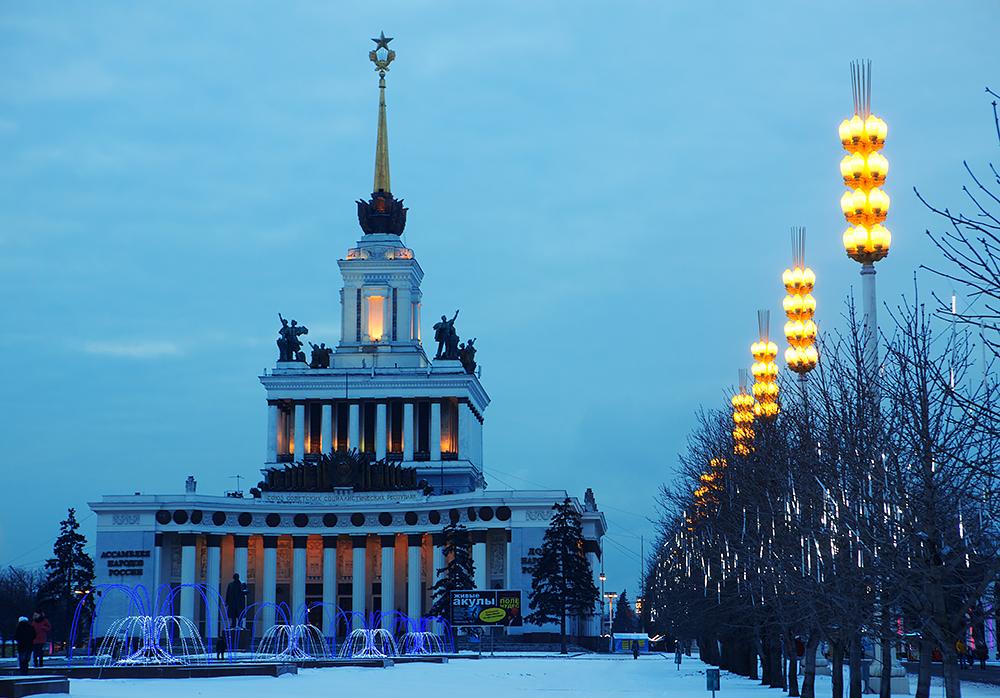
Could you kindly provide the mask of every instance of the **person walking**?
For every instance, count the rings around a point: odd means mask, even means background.
[[[37,611],[33,615],[32,624],[35,634],[33,648],[34,666],[40,669],[43,665],[43,659],[48,636],[52,628],[49,620],[43,612]]]
[[[27,674],[35,639],[35,630],[31,622],[24,616],[20,616],[15,632],[15,640],[17,648],[19,668],[22,674]]]
[[[957,657],[959,668],[965,668],[966,662],[967,647],[965,643],[962,639],[958,639],[955,644],[955,649]]]
[[[638,659],[640,654],[639,640],[634,639],[631,641],[632,647],[632,653],[633,659]]]

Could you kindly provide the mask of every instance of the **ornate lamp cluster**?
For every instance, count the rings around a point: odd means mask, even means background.
[[[775,361],[778,351],[777,345],[769,339],[769,311],[759,309],[758,316],[760,340],[751,344],[751,352],[755,360],[751,370],[755,380],[752,390],[756,402],[753,408],[753,412],[756,417],[766,421],[774,420],[779,412],[778,398],[779,390],[777,382],[778,368]]]
[[[734,428],[732,432],[734,446],[733,450],[735,455],[746,456],[752,452],[755,433],[753,428],[754,414],[754,397],[746,391],[746,371],[741,368],[740,373],[739,392],[732,397],[733,417]]]
[[[839,133],[842,144],[848,154],[841,161],[840,168],[844,183],[850,189],[841,197],[841,207],[849,226],[843,235],[844,248],[849,257],[862,264],[870,264],[881,260],[888,254],[891,243],[891,234],[883,224],[889,210],[890,198],[881,188],[885,181],[889,167],[887,159],[879,152],[884,145],[887,133],[887,123],[871,113],[871,62],[852,63],[852,84],[854,92],[854,115],[840,123]]]
[[[699,476],[699,482],[693,493],[693,505],[690,513],[685,518],[688,529],[693,531],[696,524],[708,514],[710,509],[715,507],[719,502],[719,498],[723,485],[724,472],[727,465],[725,458],[712,458],[706,471]]]
[[[793,268],[784,270],[782,278],[787,294],[783,301],[783,308],[788,319],[784,327],[785,336],[790,346],[785,353],[785,360],[789,369],[803,376],[814,368],[818,361],[818,353],[814,345],[817,334],[817,326],[813,319],[817,303],[811,293],[815,284],[815,273],[804,264],[805,248],[805,228],[792,228]]]

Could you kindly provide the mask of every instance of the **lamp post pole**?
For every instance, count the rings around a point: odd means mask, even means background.
[[[861,270],[863,305],[863,318],[865,338],[865,359],[868,370],[872,376],[877,370],[879,360],[878,355],[877,295],[876,290],[876,270],[873,262],[863,263]]]
[[[601,598],[603,599],[605,596],[605,586],[606,576],[603,570],[603,553],[602,555],[602,570],[599,576],[599,578],[601,585]],[[603,600],[602,605],[600,617],[601,622],[601,626],[600,631],[602,635],[604,631],[604,619]]]

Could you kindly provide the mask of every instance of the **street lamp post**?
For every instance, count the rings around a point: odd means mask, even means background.
[[[858,61],[851,64],[854,116],[841,122],[839,129],[840,140],[847,154],[841,161],[840,168],[844,183],[848,188],[841,198],[841,209],[849,225],[843,236],[843,245],[848,256],[861,264],[865,341],[865,358],[868,370],[874,374],[878,365],[877,308],[875,273],[875,263],[887,256],[891,243],[891,234],[883,224],[887,216],[890,200],[881,187],[887,177],[888,161],[880,151],[884,145],[887,133],[887,123],[871,112],[871,61]]]
[[[755,360],[751,369],[755,382],[752,388],[752,395],[756,402],[753,407],[753,413],[756,418],[766,422],[771,422],[777,417],[779,410],[778,398],[779,390],[777,382],[778,369],[775,360],[778,352],[777,345],[769,339],[769,325],[770,313],[766,310],[758,310],[759,341],[751,344],[751,352]]]
[[[817,327],[814,318],[816,302],[812,294],[816,279],[815,274],[805,263],[805,227],[794,227],[791,232],[793,255],[793,266],[782,273],[782,280],[787,294],[783,301],[783,308],[788,319],[783,329],[789,346],[785,353],[785,360],[790,370],[798,374],[801,387],[805,388],[808,372],[814,369],[818,361],[818,355],[815,345]]]
[[[602,555],[602,570],[600,573],[599,578],[601,585],[601,598],[603,599],[605,595],[605,586],[606,576],[603,570],[603,553]],[[604,619],[603,602],[602,600],[601,621],[601,632],[603,635],[604,629]]]
[[[609,620],[610,626],[609,631],[613,630],[614,610],[614,601],[619,595],[615,592],[609,592],[604,595],[608,598],[609,606]]]

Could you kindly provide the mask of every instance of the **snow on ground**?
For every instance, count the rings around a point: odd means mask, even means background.
[[[296,676],[137,680],[71,680],[71,695],[77,698],[194,698],[202,696],[213,698],[327,698],[340,695],[368,698],[441,698],[453,696],[472,696],[476,698],[497,698],[511,696],[570,696],[574,697],[651,696],[677,698],[711,698],[705,688],[704,663],[685,656],[679,672],[671,655],[653,655],[634,660],[629,656],[581,655],[566,658],[549,655],[486,658],[479,660],[453,660],[446,664],[403,664],[387,669],[348,668],[304,669]],[[783,698],[784,692],[723,672],[718,698]],[[963,698],[997,698],[1000,687],[967,683],[962,686]],[[817,677],[817,698],[830,696],[830,676]],[[944,698],[940,679],[936,679],[930,698]],[[915,677],[911,676],[910,690],[915,689]]]

